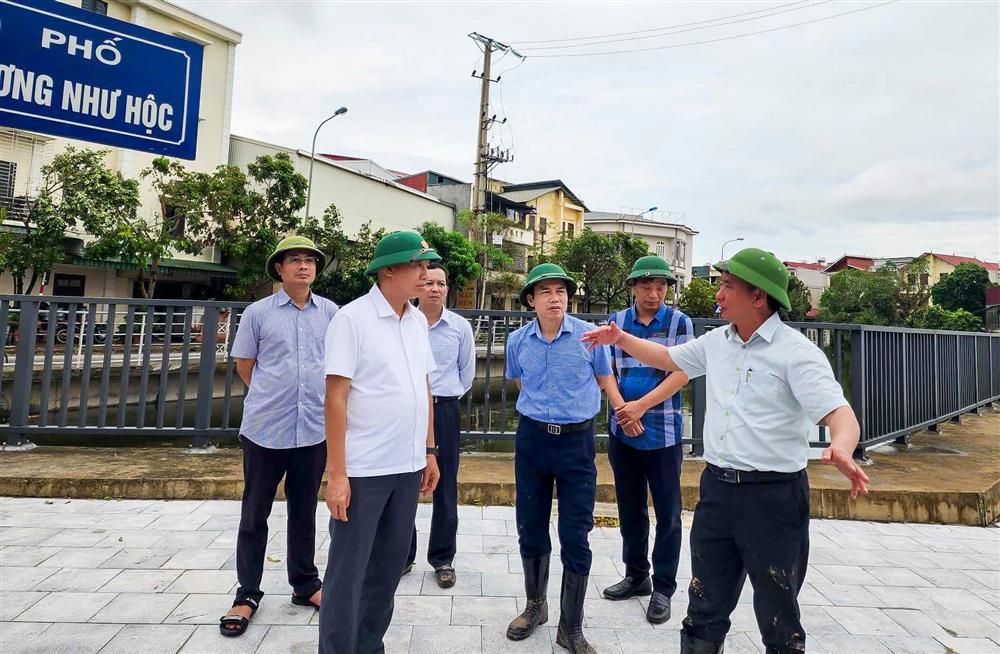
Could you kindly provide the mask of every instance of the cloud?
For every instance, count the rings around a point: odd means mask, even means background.
[[[1000,178],[1000,168],[995,160],[990,165],[965,168],[947,165],[943,162],[918,159],[898,159],[880,162],[866,169],[848,181],[833,188],[826,200],[831,211],[841,212],[848,217],[856,217],[871,221],[892,221],[907,220],[916,222],[962,220],[1000,215],[1000,199],[997,194],[997,182]]]
[[[715,260],[724,240],[739,235],[788,259],[832,258],[846,251],[899,254],[941,249],[997,259],[1000,246],[998,223],[1000,188],[1000,3],[901,2],[834,20],[749,38],[638,55],[572,59],[530,58],[495,85],[491,110],[509,118],[493,137],[513,146],[515,161],[498,167],[494,175],[514,182],[561,178],[594,210],[657,206],[662,210],[686,212],[686,222],[699,232],[694,243],[695,260]],[[319,133],[319,150],[374,157],[385,167],[416,172],[424,166],[469,181],[472,176],[480,82],[469,76],[480,53],[466,35],[474,30],[510,42],[640,30],[775,6],[767,2],[587,3],[360,3],[180,2],[245,33],[237,52],[233,132],[291,146],[308,147],[315,127],[336,106],[347,105],[351,111]],[[790,19],[834,13],[832,4],[785,16]],[[676,43],[696,32],[642,43]]]

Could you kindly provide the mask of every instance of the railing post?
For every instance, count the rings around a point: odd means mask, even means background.
[[[854,410],[860,426],[860,440],[853,456],[864,459],[865,455],[865,442],[868,436],[868,423],[866,393],[867,382],[866,368],[865,333],[862,328],[851,332],[851,404]]]
[[[31,396],[31,387],[34,365],[34,356],[37,337],[37,321],[40,302],[36,300],[22,300],[20,305],[19,326],[19,338],[15,356],[11,411],[9,421],[11,427],[26,427],[28,423],[29,407]],[[16,432],[5,439],[5,446],[19,446],[28,444],[26,432]],[[54,320],[50,319],[49,329],[54,329]]]
[[[956,404],[957,410],[961,412],[964,408],[962,401],[962,393],[961,374],[962,370],[961,363],[961,335],[955,335],[955,373],[956,395],[957,399]],[[957,423],[961,423],[961,413],[952,416],[951,422]]]
[[[940,388],[939,346],[939,334],[932,334],[933,354],[932,366],[933,384],[933,412],[935,421],[939,420],[941,415]],[[940,432],[939,423],[935,422],[928,430],[936,433]]]
[[[218,307],[206,307],[203,314],[202,327],[202,336],[199,366],[198,391],[196,402],[195,429],[199,431],[210,429],[214,389],[214,380],[217,352],[216,348],[218,325]],[[208,436],[204,433],[194,435],[193,446],[198,449],[206,447]]]

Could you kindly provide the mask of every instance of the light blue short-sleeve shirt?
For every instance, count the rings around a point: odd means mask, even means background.
[[[580,342],[583,334],[596,326],[566,314],[558,335],[551,341],[545,340],[537,319],[512,333],[508,340],[506,354],[506,377],[511,380],[520,379],[521,388],[516,405],[518,412],[537,421],[562,424],[578,423],[591,419],[600,411],[600,389],[594,376],[612,375],[609,350],[605,345],[589,350]]]
[[[745,343],[732,325],[717,328],[687,343],[669,348],[671,359],[691,378],[706,375],[706,410],[704,428],[705,461],[721,467],[748,470],[793,472],[806,468],[809,451],[809,436],[816,424],[832,411],[848,404],[824,353],[800,332],[784,324],[776,313],[770,316]]]
[[[255,359],[251,382],[244,399],[240,434],[264,448],[283,449],[315,445],[325,440],[323,408],[325,393],[324,358],[324,339],[328,324],[338,309],[337,305],[328,299],[312,294],[303,308],[299,309],[282,288],[275,294],[249,305],[241,316],[230,354],[232,358]]]

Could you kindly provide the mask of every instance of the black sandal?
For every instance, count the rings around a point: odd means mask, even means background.
[[[311,598],[314,594],[320,590],[319,588],[308,597],[302,597],[294,593],[291,596],[291,603],[300,606],[307,606],[312,607],[319,611],[320,607],[320,604],[313,602]]]
[[[251,607],[251,613],[249,617],[230,615],[223,616],[220,620],[220,631],[223,636],[230,637],[237,637],[242,635],[246,631],[250,621],[258,609],[259,602],[252,598],[246,598],[235,600],[231,607],[246,606]]]

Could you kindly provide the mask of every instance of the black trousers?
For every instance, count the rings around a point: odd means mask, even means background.
[[[284,449],[265,448],[242,436],[240,440],[243,452],[244,487],[237,544],[238,599],[252,598],[259,601],[263,594],[260,589],[268,532],[268,520],[279,483],[284,476],[287,505],[287,566],[289,582],[295,594],[304,597],[311,597],[321,586],[315,561],[315,521],[318,493],[326,463],[326,443],[322,442],[312,446]]]
[[[768,654],[805,651],[805,631],[801,624],[797,597],[807,571],[809,542],[809,487],[805,470],[797,479],[770,483],[726,483],[706,469],[701,478],[699,503],[696,508],[691,534],[692,566],[688,613],[682,629],[691,636],[714,643],[722,643],[731,625],[729,617],[737,604],[745,580],[748,575],[754,591],[754,610],[764,645]]]
[[[516,518],[521,556],[533,558],[547,556],[551,551],[550,527],[553,486],[555,481],[558,498],[558,530],[563,568],[572,574],[589,575],[592,562],[592,554],[588,539],[593,523],[596,488],[594,426],[574,432],[557,435],[549,434],[535,423],[522,417],[518,424],[515,446]]]
[[[621,533],[623,541],[623,560],[626,566],[626,574],[639,582],[649,576],[650,566],[648,555],[649,529],[648,494],[651,494],[656,518],[655,540],[652,555],[653,589],[670,598],[677,588],[676,578],[682,543],[680,475],[683,449],[679,445],[651,450],[642,450],[631,447],[614,436],[609,441],[609,459],[614,474]]]
[[[368,477],[350,477],[351,495],[346,522],[330,519],[331,546],[324,581],[324,594],[319,617],[319,654],[376,654],[384,651],[382,639],[391,622],[394,606],[394,594],[399,583],[411,537],[423,470],[417,472]]]
[[[457,480],[459,464],[460,400],[456,399],[434,403],[434,421],[435,443],[439,449],[437,461],[441,476],[433,495],[433,507],[427,555],[427,561],[433,567],[452,564],[456,553],[456,540],[458,523],[457,500]],[[416,529],[414,525],[407,563],[413,563],[416,557],[417,541]]]

